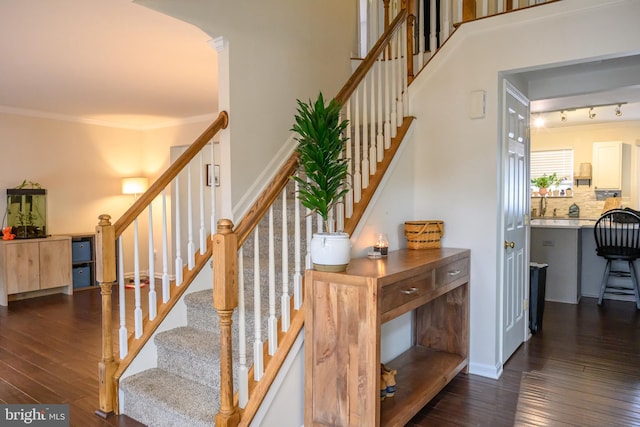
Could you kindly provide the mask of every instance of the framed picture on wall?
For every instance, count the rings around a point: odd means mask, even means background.
[[[220,186],[220,166],[218,165],[206,164],[206,185],[211,187],[214,182],[216,187]]]

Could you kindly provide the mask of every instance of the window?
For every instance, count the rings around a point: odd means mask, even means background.
[[[560,149],[556,150],[532,151],[530,158],[530,173],[531,179],[535,179],[545,175],[550,176],[555,173],[560,181],[559,185],[553,186],[553,189],[561,191],[571,187],[573,180],[573,149]],[[539,188],[532,184],[532,189],[537,189]]]

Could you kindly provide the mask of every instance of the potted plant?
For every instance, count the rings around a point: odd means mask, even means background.
[[[333,99],[326,105],[321,92],[316,101],[305,103],[299,100],[295,123],[291,130],[297,133],[296,141],[299,143],[296,149],[299,157],[299,169],[303,172],[303,176],[293,176],[299,185],[298,196],[302,205],[321,216],[324,223],[324,232],[314,234],[311,243],[311,257],[314,268],[326,271],[344,271],[349,261],[351,248],[348,234],[340,231],[335,231],[330,219],[330,214],[334,206],[342,202],[342,198],[348,191],[346,179],[348,160],[342,155],[345,144],[348,140],[344,133],[348,120],[340,120],[340,104]]]
[[[531,184],[538,188],[540,196],[546,195],[550,186],[555,178],[551,178],[556,175],[555,172],[552,176],[548,176],[544,174],[540,177],[531,179]]]

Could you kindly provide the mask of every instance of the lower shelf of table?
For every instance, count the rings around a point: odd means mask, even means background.
[[[397,387],[395,397],[383,399],[380,404],[380,426],[403,426],[461,371],[468,365],[468,359],[460,355],[434,350],[416,345],[385,365],[389,368],[396,369],[397,373],[396,377]]]

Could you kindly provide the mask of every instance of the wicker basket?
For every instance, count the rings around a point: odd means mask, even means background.
[[[407,249],[416,249],[439,248],[441,247],[440,239],[444,234],[444,225],[443,221],[433,220],[424,220],[422,221],[408,221],[404,223],[405,235],[408,241]]]

